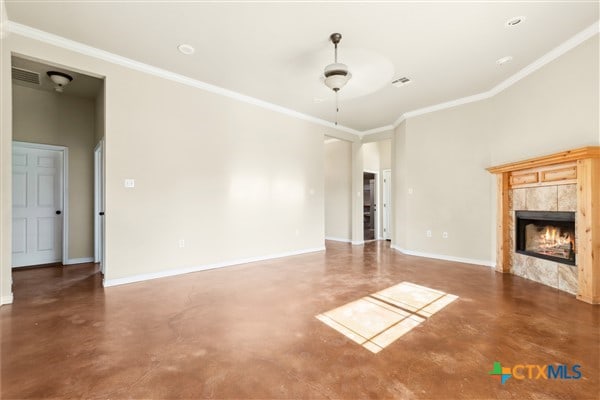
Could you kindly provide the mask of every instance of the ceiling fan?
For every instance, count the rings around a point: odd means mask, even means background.
[[[346,84],[352,76],[347,65],[338,62],[337,48],[343,36],[339,33],[332,33],[329,38],[334,45],[334,63],[327,65],[324,70],[324,84],[335,92],[336,102],[336,110],[335,125],[338,125],[339,101],[339,90],[346,85]]]

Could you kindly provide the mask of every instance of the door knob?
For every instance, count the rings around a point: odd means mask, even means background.
[[[55,213],[57,214],[55,215],[61,215],[62,212],[59,210],[58,209]]]

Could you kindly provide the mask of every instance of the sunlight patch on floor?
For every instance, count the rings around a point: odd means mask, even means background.
[[[458,298],[458,296],[453,295],[408,282],[403,282],[399,284],[367,296],[316,316],[321,321],[375,354],[380,351]]]

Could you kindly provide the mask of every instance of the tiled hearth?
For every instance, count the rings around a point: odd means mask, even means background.
[[[576,295],[577,299],[593,304],[600,304],[600,146],[595,146],[576,149],[488,168],[497,177],[496,270],[502,273],[511,273],[558,289]],[[575,252],[575,267],[565,263],[538,258],[516,252],[515,239],[515,211],[531,212],[536,211],[545,213],[555,211],[565,214],[574,213],[575,225],[574,231],[575,239],[570,250]],[[558,242],[558,246],[564,246],[564,242]],[[568,261],[573,262],[571,254]]]
[[[577,184],[569,184],[565,185],[558,185],[509,189],[509,233],[510,237],[509,244],[510,248],[509,271],[514,274],[577,295],[578,283],[578,274],[577,267],[554,261],[546,260],[521,254],[515,252],[515,211],[519,210],[528,211],[567,211],[576,212],[577,206]]]

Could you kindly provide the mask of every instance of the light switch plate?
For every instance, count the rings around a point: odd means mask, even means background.
[[[133,179],[125,179],[124,183],[124,187],[127,188],[134,188],[135,186],[135,180]]]

